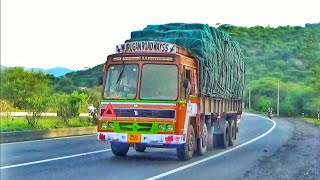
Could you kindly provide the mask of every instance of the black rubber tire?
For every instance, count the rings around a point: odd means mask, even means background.
[[[224,133],[219,135],[220,137],[220,142],[221,142],[220,146],[224,149],[226,149],[228,147],[229,141],[229,136],[230,138],[229,131],[229,124],[226,120],[225,126]]]
[[[198,139],[197,144],[197,152],[196,150],[197,154],[198,154],[202,156],[205,154],[208,146],[208,137],[209,139],[208,129],[206,123],[204,123],[201,125],[202,129],[201,129],[202,131],[200,136],[202,137]],[[206,141],[203,141],[204,140]]]
[[[185,161],[190,160],[193,156],[193,155],[195,148],[196,142],[194,129],[192,125],[190,123],[189,125],[187,134],[187,138],[186,143],[178,147],[177,148],[177,154],[179,159]]]
[[[129,149],[129,144],[112,143],[111,143],[111,147],[112,151],[115,156],[126,156],[127,153]]]
[[[229,146],[233,146],[235,142],[236,132],[235,122],[233,120],[229,122],[229,144],[228,142]]]
[[[142,144],[136,144],[135,143],[134,148],[137,152],[144,152],[146,150],[146,146]]]
[[[220,135],[218,134],[213,134],[212,138],[212,142],[213,148],[217,148],[221,146],[220,137]]]

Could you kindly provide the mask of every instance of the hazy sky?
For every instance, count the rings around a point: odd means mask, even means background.
[[[35,0],[1,0],[1,65],[10,66],[40,67],[45,69],[60,66],[76,70],[80,70],[86,67],[92,67],[105,62],[108,55],[115,52],[115,45],[122,44],[125,40],[130,38],[130,31],[143,29],[147,24],[158,24],[175,22],[198,23],[205,23],[213,26],[217,23],[230,24],[249,27],[258,25],[265,26],[270,25],[274,27],[290,25],[303,25],[307,23],[320,23],[320,12],[317,0],[210,0],[140,0]]]

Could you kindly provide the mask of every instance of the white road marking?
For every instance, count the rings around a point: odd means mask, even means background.
[[[209,157],[203,159],[184,166],[172,170],[147,179],[147,180],[156,179],[172,174],[185,169],[199,164],[204,162],[215,158],[235,150],[247,145],[265,136],[271,132],[276,126],[276,123],[272,120],[264,117],[258,116],[262,118],[270,121],[273,122],[273,125],[271,129],[270,129],[265,133],[247,142],[235,147]],[[1,170],[6,169],[18,167],[30,165],[59,160],[82,156],[93,154],[110,151],[112,149],[105,149],[107,150],[102,150],[89,152],[72,155],[55,158],[48,159],[30,162],[13,165],[6,166],[0,167]],[[73,138],[78,137],[80,136],[76,136],[74,137],[68,137],[60,138],[48,139],[40,140],[28,141],[12,143],[5,143],[8,144],[25,143],[29,142],[40,141],[51,140],[69,138]],[[250,114],[246,113],[249,115],[257,116],[258,115]],[[91,135],[84,135],[87,136],[93,136]],[[1,144],[4,145],[6,144]]]
[[[145,180],[152,180],[164,177],[175,173],[191,167],[207,161],[218,157],[228,153],[245,146],[249,144],[254,142],[270,133],[276,126],[276,122],[270,119],[260,116],[252,114],[246,113],[249,115],[257,116],[264,119],[271,121],[273,124],[273,126],[268,131],[261,135],[255,138],[240,145],[227,150],[214,155],[208,157],[192,163],[186,165],[169,171],[155,176],[151,177]]]
[[[37,140],[23,141],[19,142],[5,143],[0,144],[0,146],[4,145],[17,144],[25,143],[36,142],[40,141],[55,140],[63,139],[76,138],[90,136],[96,136],[96,134],[91,134],[89,135],[82,135],[76,136],[62,137],[58,138],[42,139]]]
[[[66,159],[76,157],[88,155],[92,154],[96,154],[98,153],[110,151],[112,149],[105,149],[107,150],[102,150],[89,152],[77,154],[74,155],[64,156],[61,157],[48,159],[36,161],[24,163],[13,165],[6,166],[0,167],[1,171],[3,169],[7,169],[12,168],[24,166],[36,164],[47,162],[58,160]]]

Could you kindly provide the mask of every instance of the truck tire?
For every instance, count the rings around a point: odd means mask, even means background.
[[[115,156],[126,156],[127,153],[129,149],[129,144],[112,143],[111,143],[111,147],[112,151]]]
[[[201,127],[202,127],[202,131],[199,139],[197,142],[197,154],[201,155],[201,156],[205,154],[207,149],[208,143],[208,137],[209,139],[208,133],[208,129],[206,123],[203,123]]]
[[[179,159],[184,161],[189,160],[193,157],[193,155],[195,148],[196,142],[194,129],[192,125],[190,123],[189,125],[187,135],[186,143],[185,143],[177,148],[177,154]]]
[[[146,146],[142,144],[136,144],[135,143],[134,148],[137,152],[144,152],[146,150]]]
[[[233,146],[235,141],[236,135],[236,130],[235,123],[233,120],[229,122],[229,144],[228,142],[229,146]]]
[[[213,148],[218,148],[221,144],[220,139],[220,135],[218,134],[213,134],[212,138],[212,142]]]
[[[224,133],[219,135],[220,136],[219,140],[220,142],[220,146],[224,149],[226,149],[228,147],[229,143],[229,136],[230,138],[229,131],[229,124],[226,120],[224,128]]]

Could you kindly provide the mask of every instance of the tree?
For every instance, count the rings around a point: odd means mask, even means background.
[[[56,78],[53,87],[55,91],[56,92],[67,93],[71,93],[78,89],[78,88],[74,86],[72,79],[67,77],[58,77],[60,78]]]
[[[320,34],[310,31],[312,32],[307,32],[308,34],[306,38],[301,41],[300,40],[301,56],[303,60],[307,65],[307,67],[312,73],[313,78],[311,82],[311,83],[316,89],[320,90],[320,81],[319,83],[320,77]]]
[[[270,106],[271,108],[271,101],[267,98],[265,96],[261,96],[258,101],[259,106],[259,110],[262,111],[267,111]]]
[[[251,87],[251,105],[252,109],[254,109],[260,111],[262,110],[265,111],[265,103],[267,99],[270,107],[276,107],[277,88],[277,84],[279,80],[280,79],[269,77],[265,77],[267,78],[262,78],[258,80],[254,80],[250,82],[249,86]],[[246,99],[249,97],[245,97]]]
[[[301,84],[286,83],[282,83],[281,86],[282,91],[283,95],[280,102],[280,111],[282,115],[299,116],[303,112],[304,112],[306,102],[310,102],[310,88],[306,88],[305,85]]]
[[[33,127],[37,125],[42,113],[47,111],[48,107],[50,104],[50,100],[48,94],[36,94],[38,95],[34,95],[31,97],[27,98],[26,103],[26,109],[30,114],[31,112],[32,116],[28,116],[26,117],[28,124],[29,125]]]
[[[0,121],[2,122],[6,122],[3,124],[9,125],[9,127],[12,123],[13,118],[11,117],[11,113],[13,109],[12,103],[0,99],[0,109],[3,114],[2,115],[1,117],[0,115]]]
[[[18,107],[20,109],[25,109],[30,102],[28,102],[28,98],[36,97],[50,92],[51,88],[49,87],[50,77],[42,72],[38,72],[25,70],[21,67],[10,67],[4,69],[1,73],[1,98],[9,101],[13,103],[14,107]]]
[[[87,95],[88,99],[87,98],[88,105],[91,104],[92,104],[96,107],[98,107],[100,105],[100,101],[101,97],[102,86],[98,86],[100,87],[90,88],[84,88],[77,90],[80,92],[78,93],[83,93]]]
[[[86,101],[88,97],[83,93],[79,93],[75,91],[71,94],[62,93],[60,94],[54,94],[54,96],[53,96],[55,100],[54,105],[56,106],[57,110],[57,116],[59,116],[63,122],[64,123],[67,125],[69,124],[69,121],[71,117],[75,117],[79,116],[80,112],[79,111],[84,102]]]
[[[101,96],[102,86],[98,86],[100,87],[90,88],[85,88],[79,89],[79,92],[82,93],[86,94],[88,98],[86,101],[87,101],[87,105],[92,104],[93,104],[94,107],[97,108],[99,107],[100,103]],[[97,116],[93,116],[88,118],[95,124],[97,124],[98,117]]]
[[[311,101],[307,102],[306,105],[305,109],[310,116],[317,117],[317,114],[320,114],[320,97],[314,97]]]

